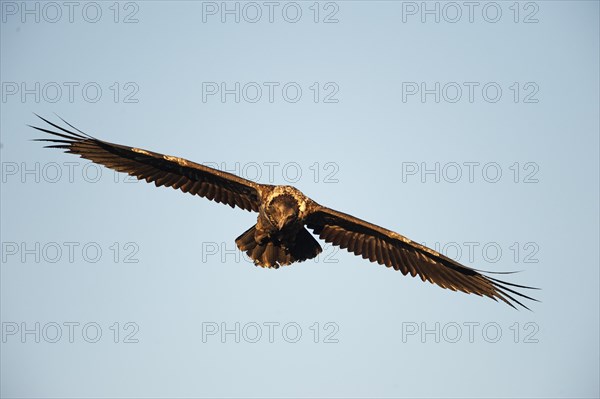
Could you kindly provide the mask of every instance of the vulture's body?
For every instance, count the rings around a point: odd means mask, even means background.
[[[239,249],[245,252],[254,260],[255,264],[265,267],[278,267],[282,265],[288,265],[295,262],[299,262],[316,257],[322,250],[321,246],[305,228],[306,219],[313,211],[317,204],[292,186],[267,186],[263,185],[260,190],[261,202],[257,223],[235,240]]]
[[[506,282],[484,275],[479,271],[465,266],[435,251],[394,232],[341,212],[323,206],[310,199],[294,187],[259,184],[229,173],[210,168],[184,159],[102,141],[82,132],[63,120],[72,130],[52,123],[39,117],[57,130],[34,127],[55,137],[37,140],[51,142],[50,148],[60,148],[110,168],[162,186],[170,187],[211,200],[258,213],[257,223],[238,237],[236,243],[239,249],[246,252],[256,264],[268,268],[276,268],[316,257],[323,249],[306,228],[310,229],[323,240],[369,260],[400,271],[405,275],[417,276],[441,287],[501,300],[513,307],[515,303],[528,308],[512,295],[535,300],[509,287],[532,288]]]

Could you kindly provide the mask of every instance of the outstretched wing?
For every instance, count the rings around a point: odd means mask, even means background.
[[[386,265],[400,271],[405,275],[410,274],[414,277],[418,275],[423,281],[427,280],[443,288],[489,297],[495,300],[500,299],[514,308],[514,302],[529,309],[512,295],[515,295],[535,301],[537,300],[516,291],[507,286],[529,289],[533,288],[509,283],[486,276],[474,269],[464,266],[453,260],[433,250],[392,231],[380,227],[347,214],[324,207],[317,204],[306,218],[306,225],[327,242],[345,249],[373,262]]]
[[[258,211],[260,204],[260,197],[261,185],[229,173],[224,172],[180,158],[147,151],[142,149],[124,146],[99,140],[82,132],[67,122],[63,120],[72,130],[57,125],[37,115],[41,119],[58,130],[52,130],[34,126],[30,126],[38,130],[56,136],[51,138],[43,138],[34,140],[54,143],[44,147],[64,149],[69,153],[77,154],[84,158],[120,172],[124,172],[139,179],[145,179],[148,183],[154,182],[157,187],[161,186],[170,187],[211,200],[250,211]]]

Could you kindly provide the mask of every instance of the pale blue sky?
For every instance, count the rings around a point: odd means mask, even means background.
[[[2,146],[1,393],[5,397],[217,397],[599,397],[599,350],[599,175],[599,49],[598,1],[480,2],[469,17],[469,7],[430,2],[427,9],[439,8],[439,23],[416,2],[275,2],[270,23],[268,5],[228,2],[229,9],[239,6],[240,22],[222,11],[222,2],[158,1],[78,3],[72,8],[28,2],[28,14],[20,2],[1,2],[1,138]],[[320,259],[277,270],[261,270],[234,254],[234,239],[254,223],[256,215],[163,188],[114,180],[114,173],[28,140],[40,136],[25,124],[39,124],[32,112],[57,120],[55,113],[96,137],[225,167],[265,182],[293,184],[319,202],[386,227],[421,242],[446,248],[468,266],[495,271],[523,270],[507,278],[516,283],[541,287],[531,312],[514,310],[490,300],[440,289],[328,247]],[[240,100],[230,93],[221,101],[221,83],[234,90],[238,81]],[[233,329],[239,323],[239,344],[234,334],[221,336],[222,327]],[[34,331],[38,322],[40,333],[22,334],[23,327]],[[270,324],[274,329],[273,343],[268,338]],[[298,326],[303,335],[293,342]],[[257,325],[263,334],[254,340]],[[69,343],[69,324],[75,331]]]

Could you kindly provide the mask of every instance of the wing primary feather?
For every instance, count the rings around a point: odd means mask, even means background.
[[[510,288],[506,287],[501,284],[496,282],[492,282],[492,283],[495,287],[500,288],[503,290],[509,291],[510,292],[514,294],[533,301],[540,302],[539,300],[533,298],[514,290]]]
[[[83,135],[89,138],[90,139],[95,139],[94,137],[82,131],[65,120],[61,117],[55,113],[56,116],[73,129],[74,129]]]
[[[43,128],[31,125],[26,125],[39,131],[40,131],[57,136],[65,138],[71,140],[71,143],[78,142],[76,141],[80,138],[75,138],[62,133],[57,132],[53,131]],[[82,138],[80,139],[85,139],[86,138]]]
[[[81,139],[88,139],[93,138],[90,136],[85,134],[83,135],[70,131],[60,126],[53,123],[37,114],[34,113],[37,117],[41,119],[45,122],[54,127],[64,132],[72,135],[77,137]]]
[[[520,285],[496,279],[488,276],[487,278],[494,281],[498,283],[504,284],[520,288],[527,289],[540,290],[540,288],[528,286]]]

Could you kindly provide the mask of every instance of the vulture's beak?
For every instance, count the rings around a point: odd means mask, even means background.
[[[280,219],[277,226],[279,230],[282,230],[286,224],[287,220],[287,218],[285,219]]]

